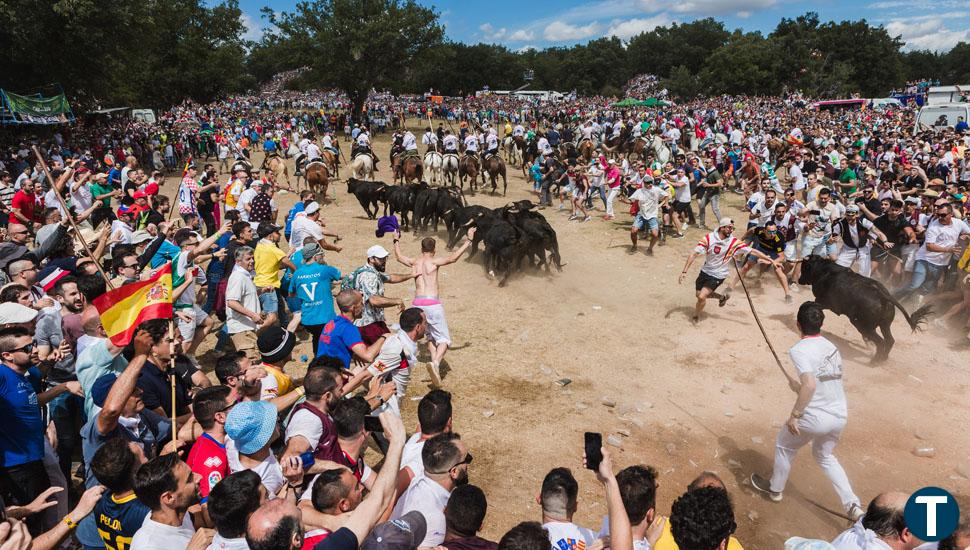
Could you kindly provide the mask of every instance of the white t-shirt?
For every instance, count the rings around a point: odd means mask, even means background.
[[[216,533],[211,544],[207,548],[206,550],[249,550],[249,547],[245,537],[231,539],[227,539]],[[635,550],[639,550],[636,547]]]
[[[866,249],[871,248],[871,239],[867,239],[865,243],[860,243],[858,231],[860,225],[866,230],[871,231],[874,227],[873,223],[867,219],[863,218],[858,218],[856,224],[847,224],[849,232],[849,239],[846,239],[843,235],[843,242],[847,247],[849,240],[857,244],[859,249]],[[841,233],[841,225],[836,225],[834,229],[838,229],[837,233]]]
[[[552,548],[557,550],[566,549],[579,548],[582,542],[587,548],[596,540],[597,536],[592,530],[578,526],[573,523],[567,522],[549,522],[542,525],[548,532]]]
[[[789,350],[789,355],[799,375],[806,373],[812,374],[816,379],[816,389],[805,411],[825,412],[840,418],[847,418],[847,404],[842,381],[843,367],[841,355],[837,347],[821,335],[817,336],[804,337]]]
[[[945,226],[935,219],[929,223],[925,235],[925,242],[916,255],[916,260],[923,260],[938,266],[948,266],[951,260],[952,254],[948,252],[933,252],[928,250],[926,245],[931,243],[943,247],[954,247],[958,242],[960,235],[970,233],[970,227],[962,220],[951,218],[951,223]]]
[[[688,177],[687,179],[686,175],[673,178],[679,183],[684,184],[679,187],[674,187],[674,198],[676,202],[685,203],[689,203],[691,200],[691,192]]]
[[[286,443],[294,436],[302,436],[308,441],[311,450],[316,449],[318,443],[323,434],[323,425],[320,419],[310,411],[305,409],[300,409],[292,415],[286,429],[285,436]]]
[[[324,238],[323,229],[316,221],[308,218],[305,213],[298,213],[295,217],[291,225],[291,233],[289,242],[289,246],[291,250],[302,248],[304,241],[307,237],[311,237],[317,242]]]
[[[599,533],[597,534],[597,538],[605,539],[610,536],[609,525],[609,516],[604,516]],[[646,538],[642,539],[637,539],[633,541],[633,550],[650,550],[651,546]]]
[[[427,547],[433,547],[441,544],[444,540],[446,529],[444,510],[450,496],[450,492],[436,482],[422,475],[416,475],[393,509],[390,519],[394,521],[409,512],[417,510],[425,517],[427,528],[425,538],[418,546]]]
[[[425,442],[422,438],[422,432],[417,432],[409,438],[404,447],[401,460],[401,469],[409,467],[415,476],[423,475],[424,471],[422,456],[422,452]]]
[[[891,546],[879,539],[876,533],[866,528],[862,524],[862,520],[859,520],[851,527],[843,532],[834,539],[831,544],[837,550],[892,550]]]
[[[131,244],[131,240],[133,233],[132,229],[125,223],[119,220],[115,220],[111,222],[111,231],[112,235],[118,234],[120,236],[120,240],[117,244]]]
[[[815,222],[815,226],[809,230],[810,237],[821,238],[830,235],[832,230],[831,227],[834,220],[838,218],[838,208],[831,200],[823,209],[816,201],[812,201],[806,207],[807,210],[818,210],[819,214],[808,213],[808,221]]]
[[[793,178],[793,182],[792,185],[793,189],[798,190],[804,189],[806,185],[806,181],[804,177],[801,169],[798,165],[792,164],[788,169],[789,177]]]
[[[639,203],[639,211],[638,215],[644,219],[657,218],[661,194],[660,188],[655,186],[648,187],[642,187],[634,192],[629,199]]]
[[[186,513],[183,518],[182,526],[176,527],[170,526],[152,520],[151,514],[145,518],[144,523],[133,536],[130,546],[130,550],[169,550],[186,548],[194,535],[195,531],[190,514]]]
[[[278,492],[286,483],[286,479],[283,476],[282,469],[274,454],[271,451],[266,458],[256,466],[252,468],[244,467],[240,461],[238,452],[232,439],[226,439],[226,451],[230,473],[233,473],[249,469],[257,473],[260,477],[262,485],[267,489],[267,500],[275,499]]]
[[[752,249],[742,241],[730,235],[725,239],[720,239],[717,231],[713,231],[703,237],[694,249],[695,253],[705,255],[705,262],[701,271],[717,279],[726,279],[729,273],[730,261],[737,255],[749,253]]]
[[[249,272],[238,265],[234,265],[227,283],[225,299],[238,301],[247,309],[257,314],[261,312],[258,296],[258,291]],[[233,334],[248,331],[255,331],[257,327],[253,320],[227,306],[226,309],[227,319],[226,323],[229,334]]]
[[[254,185],[249,188],[242,191],[238,199],[237,208],[240,214],[240,220],[249,222],[249,212],[246,211],[245,206],[251,203],[258,193],[256,189],[254,189],[255,185]]]

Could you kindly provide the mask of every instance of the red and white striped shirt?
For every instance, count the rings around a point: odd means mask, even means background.
[[[721,240],[718,233],[714,231],[706,235],[700,240],[695,248],[696,254],[705,254],[705,262],[700,271],[718,279],[726,279],[729,273],[730,262],[735,256],[751,252],[751,248],[741,240],[731,236]]]

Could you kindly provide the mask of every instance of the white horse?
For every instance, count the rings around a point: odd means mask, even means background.
[[[506,154],[506,161],[510,164],[521,162],[522,153],[519,149],[512,136],[508,136],[503,140],[503,144]]]
[[[453,153],[443,155],[442,165],[443,179],[446,180],[449,185],[454,185],[459,171],[459,156]]]
[[[359,179],[366,179],[374,180],[374,165],[372,157],[368,153],[363,153],[356,156],[351,163],[351,170],[354,178]]]
[[[670,147],[661,139],[659,135],[654,135],[648,142],[648,146],[652,149],[656,160],[663,164],[667,163],[671,159],[672,155]]]
[[[440,185],[442,182],[442,174],[443,156],[439,153],[435,151],[428,151],[424,157],[424,167],[425,173],[429,174],[429,178],[431,185]]]

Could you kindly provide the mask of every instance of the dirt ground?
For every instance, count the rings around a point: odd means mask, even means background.
[[[695,476],[708,469],[722,476],[733,498],[740,541],[749,549],[778,548],[789,535],[831,539],[849,524],[820,508],[840,509],[838,498],[806,448],[799,455],[782,503],[773,503],[754,493],[746,481],[753,471],[770,474],[775,437],[795,398],[777,369],[741,291],[721,310],[712,302],[698,327],[689,324],[697,262],[682,286],[676,282],[686,256],[703,231],[691,228],[687,237],[657,248],[655,256],[627,254],[630,217],[622,204],[615,222],[603,222],[600,201],[592,221],[583,223],[567,221],[567,213],[548,208],[544,213],[557,232],[565,265],[563,273],[517,275],[503,289],[485,275],[478,257],[443,268],[440,278],[441,292],[455,346],[446,356],[444,386],[455,398],[454,426],[476,457],[469,471],[471,482],[483,488],[491,504],[483,534],[494,541],[519,521],[542,519],[535,498],[547,470],[561,465],[572,468],[581,486],[577,524],[597,528],[606,509],[601,487],[581,465],[584,430],[616,435],[622,445],[613,448],[616,470],[634,464],[650,464],[660,472],[657,511],[668,516],[672,502]],[[968,353],[950,347],[960,334],[911,333],[899,314],[894,327],[898,341],[888,362],[874,367],[868,360],[872,353],[846,319],[828,313],[824,332],[842,351],[850,413],[848,425],[836,452],[864,505],[879,492],[937,485],[964,496],[970,492],[970,439],[967,432]],[[366,248],[377,243],[391,251],[391,236],[374,238],[375,222],[367,218],[342,179],[333,186],[323,211],[328,227],[342,235],[343,252],[329,254],[328,261],[346,274],[363,263]],[[799,339],[793,317],[799,303],[812,298],[810,289],[802,289],[793,305],[785,305],[777,281],[767,275],[751,294],[770,338],[787,366],[787,349]],[[533,196],[520,171],[510,168],[508,196],[466,195],[470,203],[494,207]],[[414,376],[403,408],[409,432],[416,427],[416,402],[429,388],[423,369]],[[387,134],[374,139],[381,162],[377,179],[390,182]],[[311,344],[301,342],[287,371],[299,378],[304,371]],[[387,296],[414,298],[412,283],[387,286]],[[277,196],[281,222],[298,195],[289,193]],[[418,237],[408,234],[402,238],[403,249],[414,256],[419,253]],[[724,215],[739,216],[738,199],[729,193]],[[924,459],[913,454],[915,447],[934,447],[936,456]],[[407,272],[390,258],[387,272]],[[203,353],[215,343],[212,336],[202,346]],[[396,313],[388,309],[388,323],[396,322]],[[174,195],[174,177],[164,189]],[[572,381],[564,387],[555,383],[564,377]],[[439,237],[439,255],[446,252]]]

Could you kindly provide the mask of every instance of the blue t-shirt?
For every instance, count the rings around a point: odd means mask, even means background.
[[[0,417],[3,421],[0,425],[0,467],[11,467],[43,459],[44,452],[44,425],[36,391],[30,380],[30,374],[22,375],[3,364],[0,368]]]
[[[335,267],[316,263],[300,266],[290,279],[289,294],[295,294],[301,302],[302,318],[300,322],[304,325],[322,325],[335,318],[331,283],[340,280],[342,276],[340,271]]]
[[[223,260],[219,260],[215,258],[212,259],[207,267],[207,274],[212,273],[223,274],[225,270],[226,261],[233,262],[234,260],[227,257]],[[213,252],[224,249],[227,247],[232,237],[232,233],[227,232],[220,236],[215,243],[216,247]]]
[[[148,506],[138,500],[135,493],[119,499],[110,493],[105,493],[96,505],[91,516],[95,518],[97,528],[106,548],[113,548],[119,550],[128,548],[136,531],[141,527],[150,512]]]
[[[285,224],[284,232],[288,239],[291,232],[291,227],[294,219],[297,214],[305,211],[305,205],[302,201],[298,201],[300,202],[295,203],[288,213]]]
[[[181,248],[167,240],[165,240],[151,259],[150,264],[153,270],[164,264],[172,260],[181,250]]]
[[[363,342],[358,328],[349,320],[341,314],[325,324],[320,337],[317,356],[326,355],[335,357],[341,360],[345,368],[349,368],[352,354],[351,350],[353,346]]]

